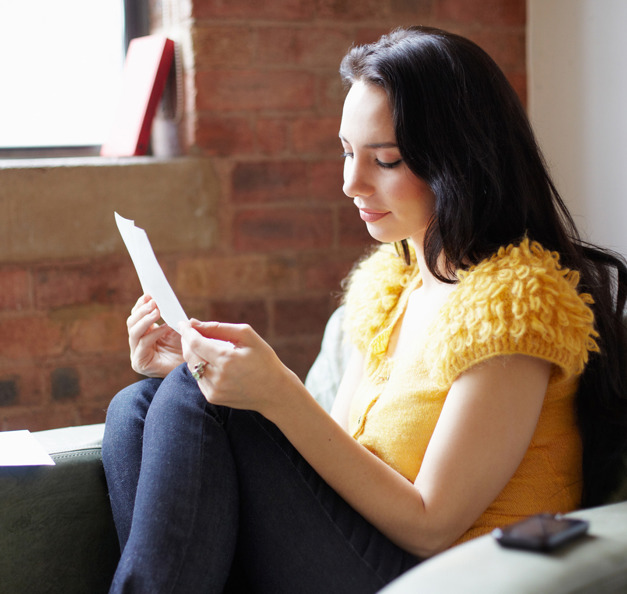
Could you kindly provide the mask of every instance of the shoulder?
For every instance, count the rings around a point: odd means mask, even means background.
[[[525,319],[525,313],[535,312],[547,314],[555,313],[559,310],[569,311],[574,310],[583,314],[591,323],[593,314],[589,307],[593,298],[588,294],[578,292],[579,272],[560,266],[559,254],[545,249],[538,243],[525,239],[519,244],[500,248],[494,255],[466,271],[460,271],[458,275],[459,281],[458,294],[464,296],[459,299],[470,299],[475,303],[489,298],[492,303],[519,304],[525,307],[525,311],[512,311],[513,319]]]
[[[500,248],[494,255],[466,271],[459,271],[459,283],[442,312],[436,328],[438,369],[449,381],[475,363],[495,355],[510,354],[524,354],[542,358],[552,363],[561,376],[569,376],[580,373],[586,364],[589,351],[598,350],[590,295],[578,292],[579,273],[560,266],[558,254],[545,249],[538,243],[525,239],[519,244]]]

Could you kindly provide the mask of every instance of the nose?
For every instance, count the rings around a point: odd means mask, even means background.
[[[343,177],[344,178],[343,189],[344,194],[351,198],[358,196],[368,196],[372,194],[374,190],[373,184],[369,178],[365,165],[362,160],[355,157],[345,157]]]

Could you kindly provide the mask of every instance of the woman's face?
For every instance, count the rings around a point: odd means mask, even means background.
[[[383,89],[371,84],[356,82],[351,88],[345,100],[340,130],[340,137],[344,151],[344,193],[353,200],[372,237],[381,242],[394,242],[409,238],[418,246],[422,246],[424,235],[435,209],[435,196],[427,184],[410,171],[402,159],[396,141],[392,117],[387,95]]]

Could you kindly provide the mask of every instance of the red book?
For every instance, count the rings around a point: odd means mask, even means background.
[[[149,145],[152,123],[156,109],[164,89],[174,55],[174,41],[155,34],[134,39],[130,42],[125,61],[122,88],[122,97],[115,116],[109,138],[101,147],[100,156],[122,156],[145,155]]]

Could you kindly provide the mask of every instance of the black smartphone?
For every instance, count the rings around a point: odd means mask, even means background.
[[[585,520],[550,514],[538,514],[511,525],[493,530],[492,534],[499,544],[505,547],[538,551],[551,551],[587,533],[589,526],[589,522]]]

